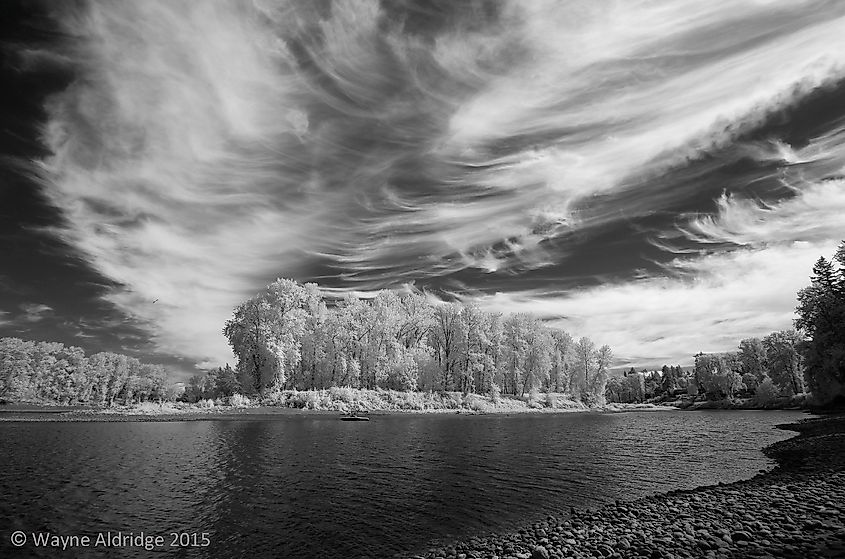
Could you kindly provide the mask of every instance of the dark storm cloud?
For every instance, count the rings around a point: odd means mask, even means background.
[[[104,297],[133,323],[148,329],[157,350],[211,363],[230,357],[219,331],[232,306],[278,275],[318,280],[337,289],[371,289],[413,282],[504,309],[533,311],[613,346],[619,355],[677,359],[695,352],[702,337],[718,345],[766,329],[787,327],[793,292],[807,271],[783,274],[749,298],[742,282],[827,250],[843,231],[832,215],[842,210],[841,180],[825,180],[841,170],[842,110],[820,92],[845,77],[842,3],[746,0],[732,3],[571,1],[493,2],[198,2],[150,1],[131,3],[75,3],[56,6],[56,19],[69,37],[52,49],[29,49],[18,54],[32,66],[73,74],[74,80],[48,101],[43,136],[47,153],[37,165],[43,193],[61,216],[40,229],[73,248],[94,274],[112,282]]]

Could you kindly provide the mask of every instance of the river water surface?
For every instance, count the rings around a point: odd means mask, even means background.
[[[475,535],[510,530],[551,514],[665,491],[747,478],[772,465],[759,449],[792,434],[773,427],[805,416],[797,412],[716,411],[708,412],[658,412],[495,415],[375,415],[370,422],[342,422],[332,415],[288,416],[229,421],[44,423],[0,422],[0,557],[226,557],[331,558],[386,557],[424,552],[428,547]],[[96,535],[103,532],[165,535],[166,545],[152,552],[136,548],[81,548],[62,553],[28,544],[12,549],[9,535],[16,530],[66,535]],[[208,536],[208,547],[168,547],[172,542],[202,544],[202,533]]]

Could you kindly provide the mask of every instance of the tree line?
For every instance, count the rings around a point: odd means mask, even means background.
[[[633,367],[623,373],[623,377],[612,377],[608,380],[606,390],[606,401],[617,403],[639,403],[656,398],[663,398],[667,399],[687,391],[689,383],[689,374],[679,365],[663,365],[661,371],[650,371],[644,368],[639,372]]]
[[[633,368],[622,376],[608,379],[606,395],[607,401],[624,403],[641,402],[653,399],[671,399],[684,393],[710,400],[718,400],[736,397],[756,397],[764,403],[780,396],[791,396],[806,393],[805,375],[809,374],[802,351],[806,340],[795,330],[785,330],[772,333],[762,338],[755,337],[743,339],[735,352],[699,353],[694,356],[694,365],[691,370],[685,371],[679,366],[663,366],[661,371],[637,371]]]
[[[816,401],[823,404],[845,396],[845,241],[839,245],[832,261],[822,257],[814,264],[810,285],[799,291],[795,329],[777,331],[761,338],[754,337],[743,339],[735,352],[697,353],[692,371],[686,372],[679,367],[663,367],[662,373],[630,370],[624,377],[610,379],[607,386],[606,400],[614,402],[636,402],[654,398],[676,396],[680,391],[711,400],[716,400],[740,396],[754,396],[760,402],[769,402],[775,398],[811,393]]]
[[[110,406],[117,402],[126,404],[152,400],[161,400],[173,396],[169,391],[166,371],[162,366],[142,363],[137,359],[119,353],[102,352],[87,356],[82,348],[64,345],[57,342],[37,342],[8,337],[0,339],[0,399],[20,401],[47,401],[68,404],[83,403]]]
[[[338,300],[326,300],[315,283],[303,285],[288,279],[275,280],[262,292],[238,305],[222,330],[238,360],[234,369],[228,365],[190,379],[185,396],[188,400],[296,389],[304,390],[340,387],[519,395],[535,390],[566,393],[589,404],[638,401],[685,392],[712,400],[750,394],[766,399],[810,392],[821,403],[845,397],[845,241],[830,260],[821,257],[814,266],[810,285],[798,293],[796,329],[774,332],[762,338],[742,339],[736,352],[697,354],[691,372],[676,366],[664,366],[660,373],[630,371],[620,378],[607,378],[613,354],[609,348],[549,327],[532,315],[489,313],[472,304],[435,302],[418,293],[399,294],[385,290],[368,299],[348,294]],[[0,337],[0,399],[108,405],[175,398],[176,392],[168,386],[166,369],[122,354],[103,352],[88,356],[80,347]]]
[[[325,300],[316,284],[303,285],[289,279],[277,279],[262,292],[238,305],[222,330],[238,360],[235,369],[228,366],[190,379],[186,399],[222,397],[236,392],[263,395],[271,391],[323,389],[344,386],[366,389],[380,388],[407,391],[459,391],[466,393],[523,395],[533,390],[565,392],[588,403],[603,403],[612,352],[608,346],[597,347],[588,337],[577,339],[563,331],[548,327],[531,315],[490,313],[473,304],[434,302],[419,293],[400,294],[385,289],[366,299],[349,294],[337,300]]]
[[[765,399],[781,396],[790,396],[810,392],[817,403],[823,404],[845,397],[845,241],[838,246],[832,261],[821,256],[814,265],[809,285],[798,292],[795,325],[796,329],[774,332],[763,338],[749,338],[741,341],[737,352],[695,355],[694,386],[710,399],[729,397],[743,390]]]
[[[740,342],[736,352],[700,353],[694,356],[694,366],[688,371],[678,366],[663,366],[661,371],[648,371],[636,372],[633,368],[622,377],[610,379],[607,386],[607,400],[613,402],[642,402],[653,399],[670,400],[684,394],[709,400],[718,400],[736,397],[756,397],[760,403],[767,403],[777,397],[801,394],[805,392],[803,357],[801,353],[802,336],[795,330],[786,330],[772,333],[762,338],[746,338]]]
[[[741,392],[751,395],[759,395],[769,399],[775,396],[791,396],[805,393],[804,373],[805,369],[801,349],[803,341],[802,337],[796,330],[785,330],[772,333],[762,338],[747,338],[740,342],[738,351],[732,352],[706,354],[702,353],[695,356],[695,365],[693,371],[693,393],[701,393],[708,399],[719,399],[732,397]]]

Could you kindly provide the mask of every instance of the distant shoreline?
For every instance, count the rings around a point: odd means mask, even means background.
[[[149,405],[142,408],[132,407],[95,408],[88,406],[58,406],[27,404],[7,404],[0,407],[0,422],[89,422],[93,421],[108,422],[149,421],[255,420],[302,416],[343,416],[349,412],[341,410],[310,409],[260,405],[247,407],[217,406],[211,408],[163,406]],[[392,415],[429,415],[433,414],[472,415],[506,415],[592,413],[605,413],[677,411],[676,407],[647,404],[612,404],[604,407],[560,408],[505,408],[480,411],[468,409],[375,409],[358,412],[359,414],[374,417]]]
[[[636,411],[759,410],[797,410],[807,401],[784,398],[760,407],[753,399],[710,401],[695,401],[688,399],[642,403],[611,403],[589,406],[565,393],[533,393],[524,396],[463,394],[459,392],[412,392],[342,388],[334,388],[326,390],[297,391],[291,390],[269,394],[262,398],[237,395],[192,403],[164,401],[106,407],[88,404],[64,405],[47,402],[0,403],[0,421],[179,421],[264,419],[308,415],[342,415],[354,413],[376,416],[402,414],[520,415],[526,414],[597,413],[618,413]]]

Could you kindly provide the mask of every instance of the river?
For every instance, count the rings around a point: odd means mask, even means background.
[[[302,415],[229,421],[145,422],[2,422],[0,431],[0,557],[148,557],[154,553],[139,547],[110,548],[91,545],[63,553],[33,545],[32,534],[88,535],[93,545],[98,534],[165,536],[155,556],[200,557],[358,558],[409,555],[460,538],[513,529],[551,514],[670,490],[743,479],[773,465],[759,449],[792,434],[773,427],[805,416],[797,412],[716,411],[658,412],[492,415],[375,415],[370,422],[341,422],[333,415]],[[11,548],[10,533],[20,529],[29,539],[21,548]]]

